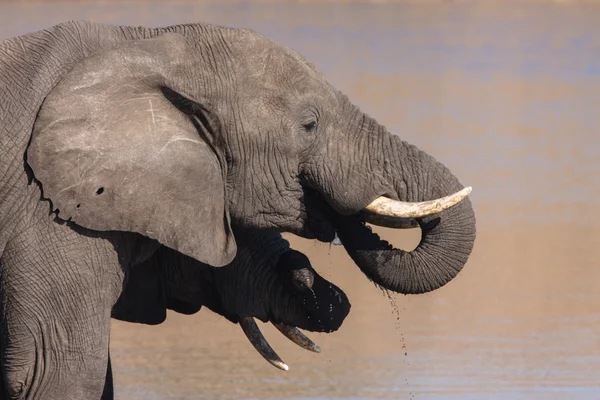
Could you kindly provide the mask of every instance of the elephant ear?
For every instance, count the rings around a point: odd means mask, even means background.
[[[115,230],[136,232],[158,241],[164,245],[212,266],[222,266],[230,263],[236,253],[236,243],[231,231],[229,215],[226,208],[225,167],[211,145],[198,133],[199,124],[164,96],[179,95],[203,107],[202,103],[187,95],[177,86],[192,81],[191,67],[202,68],[187,61],[193,51],[179,34],[167,34],[156,38],[125,42],[83,60],[66,75],[45,99],[37,118],[26,159],[41,184],[44,197],[50,200],[59,217],[92,230]]]

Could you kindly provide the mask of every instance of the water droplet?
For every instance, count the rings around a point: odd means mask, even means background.
[[[330,243],[333,245],[338,246],[342,245],[342,243],[340,239],[337,234],[337,232],[335,232],[335,236],[332,242]],[[330,247],[331,249],[331,246]]]
[[[390,303],[392,310],[396,317],[395,326],[396,330],[400,330],[401,328],[399,307],[397,305],[394,298],[391,295],[389,291],[385,290],[384,289],[384,293],[387,297]],[[407,359],[408,357],[408,353],[406,345],[404,336],[402,332],[400,332],[401,347],[404,352],[405,357],[403,360],[404,364],[409,367],[410,365]],[[411,392],[409,392],[409,398],[414,400],[414,394]],[[407,375],[404,380],[406,385],[410,385],[409,384]]]

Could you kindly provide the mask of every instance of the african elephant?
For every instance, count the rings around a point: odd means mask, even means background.
[[[442,163],[392,134],[354,105],[299,54],[250,30],[194,24],[155,29],[72,22],[0,42],[0,246],[1,366],[5,390],[11,398],[99,398],[103,390],[108,362],[109,319],[128,275],[165,248],[216,268],[230,264],[239,250],[231,227],[291,233],[328,242],[338,236],[351,257],[368,278],[384,288],[405,294],[432,291],[454,278],[467,261],[475,241],[475,217],[468,195],[470,188],[464,188]],[[422,241],[412,253],[396,249],[370,231],[365,222],[397,227],[399,219],[414,218],[422,230]]]
[[[337,330],[350,311],[350,303],[342,290],[319,275],[313,268],[308,258],[302,253],[290,248],[289,243],[276,232],[251,229],[234,229],[238,251],[232,263],[222,268],[214,268],[162,245],[151,257],[130,270],[122,292],[112,311],[112,317],[123,321],[150,324],[160,324],[165,320],[167,308],[187,315],[197,313],[203,305],[234,323],[240,323],[247,337],[262,356],[270,363],[280,369],[287,370],[287,366],[271,348],[255,324],[253,318],[272,323],[285,335],[298,345],[312,351],[319,352],[320,348],[299,331],[296,327],[311,331],[330,332]]]

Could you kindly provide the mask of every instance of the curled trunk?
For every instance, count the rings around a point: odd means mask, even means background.
[[[340,238],[346,250],[353,260],[370,279],[384,288],[406,294],[415,294],[429,292],[444,285],[456,276],[466,263],[471,252],[475,238],[475,217],[471,203],[468,198],[455,206],[438,214],[417,219],[422,231],[421,241],[417,247],[410,252],[395,248],[386,241],[381,239],[359,220],[359,216],[336,216],[336,227]],[[397,196],[400,200],[413,202],[429,200],[449,195],[463,188],[455,176],[443,165],[427,154],[393,136],[389,135],[384,156],[392,162],[388,178],[393,185]]]

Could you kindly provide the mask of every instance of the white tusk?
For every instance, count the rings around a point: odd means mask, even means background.
[[[445,197],[433,200],[421,202],[406,202],[395,200],[382,196],[379,197],[364,208],[375,215],[399,218],[417,218],[438,213],[451,207],[457,204],[469,195],[472,189],[471,187],[467,187],[455,193]]]
[[[293,342],[299,346],[305,349],[316,353],[320,353],[321,351],[320,347],[295,327],[291,326],[281,323],[277,324],[273,324],[281,333]]]
[[[239,322],[241,327],[249,341],[263,358],[272,365],[281,370],[288,371],[289,367],[284,363],[271,347],[262,334],[253,317],[242,317]]]

